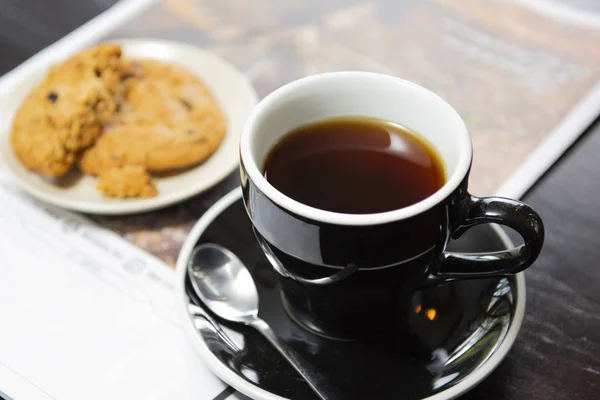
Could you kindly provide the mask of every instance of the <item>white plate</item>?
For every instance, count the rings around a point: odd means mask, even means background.
[[[4,165],[13,175],[17,184],[29,194],[43,201],[62,207],[87,213],[106,214],[121,214],[136,213],[160,208],[183,200],[200,193],[222,180],[238,166],[238,145],[243,126],[247,117],[258,100],[256,93],[243,74],[223,59],[193,46],[170,41],[138,39],[114,41],[122,44],[124,56],[135,58],[150,58],[182,65],[198,75],[211,90],[227,119],[227,133],[222,143],[215,153],[203,163],[185,172],[167,177],[153,178],[159,192],[156,197],[148,199],[112,199],[103,197],[95,188],[96,179],[89,176],[83,176],[67,187],[60,187],[36,174],[27,170],[16,158],[9,144],[9,138],[13,116],[24,98],[37,83],[45,76],[48,66],[41,67],[4,98],[0,110],[0,153]]]

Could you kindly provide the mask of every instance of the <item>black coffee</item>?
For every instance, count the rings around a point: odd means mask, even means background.
[[[358,117],[344,117],[325,120],[303,126],[287,134],[268,154],[264,167],[264,176],[273,186],[286,195],[302,203],[319,209],[341,213],[362,214],[390,211],[412,205],[430,196],[445,184],[445,169],[440,157],[430,144],[416,134],[394,124],[382,120]]]

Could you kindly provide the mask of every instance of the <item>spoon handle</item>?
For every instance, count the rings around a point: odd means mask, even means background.
[[[281,354],[305,380],[311,388],[318,396],[321,399],[326,400],[341,399],[341,397],[334,388],[332,388],[322,376],[314,370],[316,369],[306,361],[294,350],[284,342],[279,339],[266,322],[258,318],[252,321],[250,325],[259,331]]]

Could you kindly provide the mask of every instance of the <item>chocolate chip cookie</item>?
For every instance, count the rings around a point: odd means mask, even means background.
[[[121,82],[116,91],[117,111],[111,121],[105,124],[103,133],[93,146],[84,152],[79,163],[80,168],[86,173],[96,175],[109,168],[130,165],[141,166],[148,171],[153,172],[183,168],[195,165],[205,160],[218,148],[226,132],[226,121],[210,91],[195,75],[182,67],[153,60],[128,60],[123,63]]]
[[[120,74],[121,49],[118,44],[104,43],[79,53],[51,69],[43,81],[36,86],[23,102],[16,114],[13,123],[10,140],[15,154],[28,169],[49,177],[58,177],[66,173],[75,161],[79,152],[92,144],[101,134],[103,124],[111,119],[116,109],[115,93]]]
[[[151,177],[143,167],[129,165],[122,167],[112,167],[101,172],[98,177],[97,188],[104,195],[108,197],[130,198],[134,197],[149,198],[157,195],[157,189],[151,181]]]

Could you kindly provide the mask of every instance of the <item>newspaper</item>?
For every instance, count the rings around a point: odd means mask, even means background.
[[[474,159],[469,184],[470,193],[480,196],[499,194],[519,197],[550,166],[600,112],[600,9],[588,1],[590,9],[577,8],[569,1],[542,1],[544,7],[532,7],[533,0],[505,1],[467,0],[330,0],[295,0],[276,2],[265,0],[242,2],[234,0],[164,0],[154,3],[125,24],[105,35],[103,39],[134,38],[140,37],[172,40],[192,44],[219,55],[245,73],[261,97],[287,82],[312,74],[340,70],[366,70],[394,75],[418,83],[442,96],[462,115],[472,138]],[[232,189],[240,180],[235,175],[210,192],[173,207],[142,216],[94,218],[99,224],[114,231],[172,265],[187,234],[200,214],[221,195]],[[564,6],[555,13],[557,2]],[[511,180],[510,189],[502,185]]]
[[[179,324],[175,307],[175,272],[159,260],[79,216],[38,202],[22,194],[13,187],[0,168],[0,330],[0,395],[10,399],[45,400],[116,399],[214,399],[227,387],[211,373],[192,347]]]
[[[553,2],[569,5],[570,1],[542,1],[544,8],[525,7],[532,1],[442,0],[294,0],[275,2],[268,0],[245,2],[234,0],[164,0],[156,3],[127,23],[109,34],[105,38],[146,37],[174,40],[189,43],[218,54],[247,74],[261,97],[288,82],[308,75],[339,70],[363,70],[391,74],[419,84],[438,94],[455,107],[466,123],[473,140],[474,159],[469,188],[476,195],[490,195],[501,185],[600,79],[600,7],[591,5],[589,12],[580,11],[590,16],[596,15],[597,25],[563,17],[559,19],[542,11],[553,10]]]

